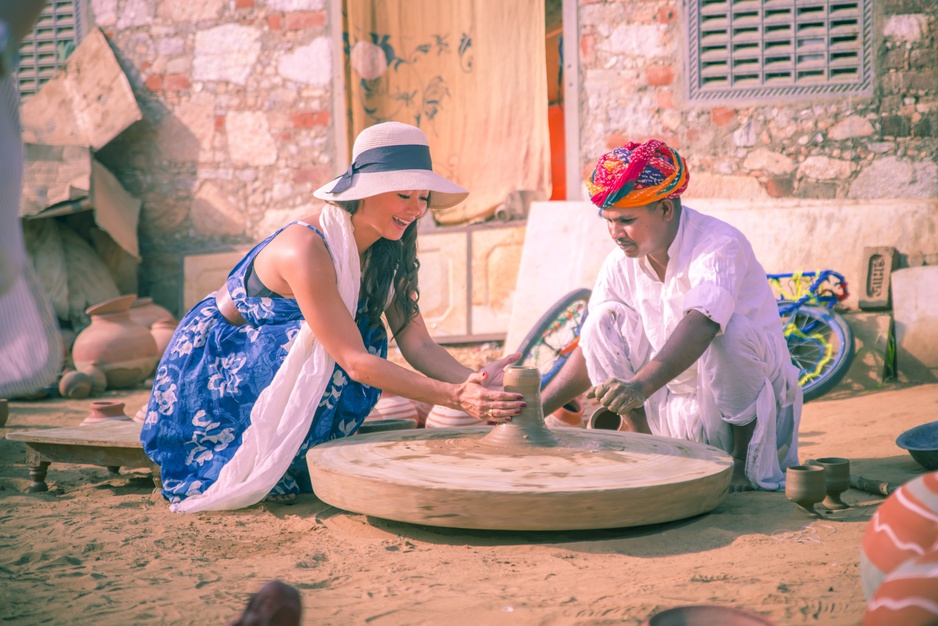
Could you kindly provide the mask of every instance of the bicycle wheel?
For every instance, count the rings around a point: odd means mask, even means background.
[[[536,323],[522,341],[517,351],[522,354],[519,365],[537,367],[541,374],[541,387],[545,386],[559,370],[569,355],[578,345],[580,331],[587,314],[587,304],[592,291],[588,289],[577,289],[567,294],[553,305]]]
[[[835,312],[821,307],[802,306],[791,311],[787,315],[783,313],[784,333],[793,362],[800,370],[799,383],[803,390],[805,401],[816,399],[831,390],[843,377],[851,365],[854,354],[854,339],[852,331],[842,316]],[[779,302],[780,312],[792,304],[788,302]]]

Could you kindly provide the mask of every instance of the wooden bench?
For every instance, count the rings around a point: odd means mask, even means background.
[[[120,467],[135,468],[145,467],[151,469],[157,489],[161,488],[159,469],[144,452],[140,440],[141,424],[130,420],[122,420],[77,427],[7,432],[6,439],[25,442],[27,450],[26,461],[30,468],[30,476],[33,481],[28,492],[43,492],[49,490],[45,481],[49,465],[54,462],[95,465],[107,467],[112,473],[118,473]]]
[[[157,490],[162,488],[159,467],[151,461],[144,452],[140,440],[141,424],[130,420],[119,420],[79,427],[44,429],[10,432],[5,437],[10,440],[25,442],[27,447],[26,461],[30,468],[30,476],[33,481],[28,492],[43,492],[49,490],[45,481],[49,465],[54,462],[95,465],[107,467],[112,473],[118,473],[120,467],[136,468],[147,467],[151,469]],[[416,423],[412,419],[383,419],[366,422],[358,432],[363,433],[415,428]]]

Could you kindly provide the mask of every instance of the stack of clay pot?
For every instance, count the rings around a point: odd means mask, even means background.
[[[425,428],[443,428],[462,427],[479,426],[484,424],[465,412],[440,405],[435,405],[430,411],[426,419]]]
[[[130,314],[131,307],[138,298],[134,295],[126,295],[103,302],[88,308],[86,312],[91,320],[91,324],[78,334],[72,348],[72,357],[77,371],[88,375],[92,378],[94,391],[99,392],[106,389],[131,387],[140,383],[153,372],[159,357],[156,342],[147,327],[134,321]]]
[[[408,419],[417,422],[418,418],[417,410],[412,402],[405,398],[387,392],[383,392],[379,400],[366,418],[366,421],[370,421],[394,419]]]

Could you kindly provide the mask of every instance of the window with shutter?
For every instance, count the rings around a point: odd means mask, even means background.
[[[66,59],[81,39],[80,0],[50,0],[41,14],[31,35],[27,36],[21,44],[19,51],[18,81],[21,94],[25,96],[34,93],[65,64]]]
[[[872,85],[872,0],[684,0],[689,29],[689,97],[693,101],[791,97],[821,94],[870,94]]]

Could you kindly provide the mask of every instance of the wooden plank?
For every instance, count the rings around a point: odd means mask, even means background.
[[[87,426],[10,432],[5,437],[10,440],[20,441],[32,444],[54,444],[78,446],[95,446],[119,448],[143,448],[140,440],[141,424],[128,420],[129,421],[109,422]]]

